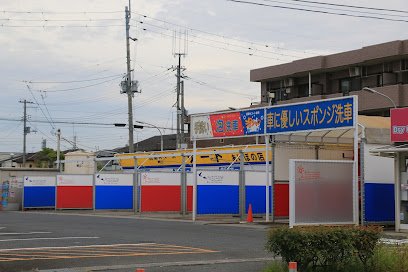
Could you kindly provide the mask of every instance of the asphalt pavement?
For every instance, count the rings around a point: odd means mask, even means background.
[[[273,261],[272,255],[265,251],[264,247],[270,225],[262,223],[262,218],[254,218],[260,222],[252,224],[240,223],[237,217],[204,217],[192,222],[190,217],[177,214],[153,214],[135,215],[131,213],[123,213],[108,212],[95,214],[91,211],[27,211],[23,212],[0,212],[0,271],[14,272],[29,271],[134,271],[138,268],[143,268],[147,271],[260,271]]]

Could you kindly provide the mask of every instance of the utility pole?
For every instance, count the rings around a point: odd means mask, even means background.
[[[184,91],[181,86],[181,56],[187,56],[188,40],[187,32],[184,33],[184,49],[183,47],[184,52],[181,52],[181,31],[179,34],[178,48],[178,52],[176,52],[177,44],[177,34],[178,33],[174,32],[173,47],[173,52],[174,56],[178,56],[177,77],[177,104],[176,102],[177,110],[177,120],[176,149],[180,149],[182,144],[184,143],[184,101],[183,94],[184,96]]]
[[[180,144],[184,144],[185,143],[184,126],[185,111],[184,104],[184,81],[181,81],[181,116],[180,114],[181,120],[181,140]]]
[[[27,107],[27,103],[31,104],[35,104],[32,102],[28,101],[24,99],[23,101],[21,100],[18,102],[23,103],[24,103],[24,118],[23,116],[24,127],[23,136],[24,134],[23,145],[23,166],[21,167],[25,168],[26,166],[26,136],[29,132],[30,134],[30,127],[28,127],[26,126],[27,120],[27,110],[26,112]]]
[[[128,117],[129,139],[129,153],[134,153],[134,145],[133,124],[133,114],[132,97],[131,82],[132,84],[131,78],[130,57],[129,33],[130,27],[129,22],[131,17],[130,4],[130,0],[129,1],[129,11],[127,6],[125,7],[126,19],[126,37],[127,59],[127,82],[126,86],[128,99]]]
[[[179,58],[178,62],[177,71],[177,128],[176,133],[177,131],[176,140],[176,149],[180,149],[181,140],[180,133],[180,123],[181,117],[180,112],[181,114],[180,105],[180,83],[181,71],[180,73],[181,67],[181,55],[182,54],[178,53],[178,58]]]

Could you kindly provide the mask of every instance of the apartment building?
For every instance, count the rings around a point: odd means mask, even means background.
[[[383,96],[363,91],[364,86],[373,89],[389,97],[399,107],[408,107],[408,40],[400,40],[364,47],[360,49],[324,56],[319,56],[298,60],[288,63],[250,70],[250,81],[261,83],[261,105],[266,105],[269,101],[273,104],[281,104],[292,103],[351,95],[358,95],[359,103],[359,114],[382,116],[389,116],[389,108],[395,107],[390,100]]]

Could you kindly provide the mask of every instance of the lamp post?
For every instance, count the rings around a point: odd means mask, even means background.
[[[150,123],[148,123],[140,121],[134,121],[142,124],[144,124],[149,125],[155,128],[159,131],[161,138],[161,151],[163,151],[163,135],[159,128],[156,126]]]
[[[366,87],[364,87],[363,90],[368,92],[380,95],[387,98],[390,102],[391,101],[394,107],[394,108],[398,108],[397,107],[394,101],[388,96],[373,89]]]
[[[163,151],[163,135],[159,128],[156,126],[150,123],[148,123],[140,121],[135,121],[135,122],[148,125],[154,127],[152,128],[156,128],[159,131],[161,139],[161,151]],[[126,125],[127,124],[119,123],[114,123],[115,127],[125,127]],[[137,125],[133,125],[134,129],[135,128],[143,129],[144,127],[145,126]],[[130,143],[129,144],[130,146]]]

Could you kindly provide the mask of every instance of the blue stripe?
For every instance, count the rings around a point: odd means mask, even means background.
[[[24,207],[30,208],[31,207],[54,207],[55,205],[55,186],[48,186],[34,187],[29,186],[31,187],[24,187]]]
[[[95,209],[133,209],[133,186],[104,186],[95,186]]]
[[[395,212],[394,189],[394,184],[385,184],[365,183],[365,206],[366,204],[365,213],[366,221],[395,221]],[[408,206],[404,204],[401,209],[408,210]]]
[[[246,186],[246,191],[245,195],[246,197],[245,206],[246,213],[248,213],[249,205],[250,203],[251,205],[253,214],[254,213],[266,213],[266,209],[265,207],[266,201],[265,186]],[[271,186],[269,186],[269,198],[271,201]],[[271,211],[271,202],[269,202],[269,211]]]
[[[197,185],[197,214],[239,214],[239,186],[233,185]]]

